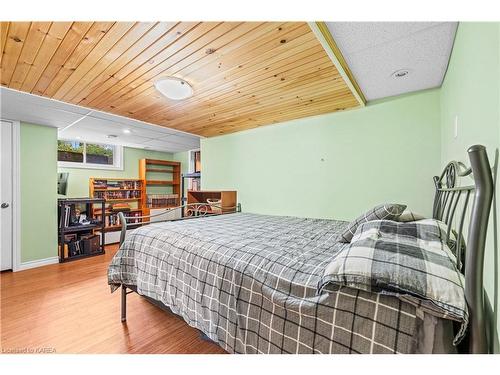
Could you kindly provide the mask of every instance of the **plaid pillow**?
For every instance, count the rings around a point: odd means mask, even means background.
[[[359,225],[368,221],[385,219],[388,220],[394,220],[401,215],[406,208],[406,205],[396,204],[381,204],[366,212],[360,216],[350,223],[346,229],[340,235],[339,241],[342,242],[347,243],[351,242],[351,240]]]
[[[456,345],[463,337],[468,321],[468,314],[464,289],[464,277],[456,267],[456,260],[446,243],[446,225],[438,220],[427,219],[415,222],[403,223],[386,220],[371,221],[360,225],[350,244],[344,247],[327,266],[319,286],[319,291],[334,289],[344,286],[367,291],[394,295],[436,316],[461,322],[462,326],[454,341]]]

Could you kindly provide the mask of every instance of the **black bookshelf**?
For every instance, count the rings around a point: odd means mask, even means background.
[[[100,220],[93,214],[95,206],[101,206],[101,212],[105,212],[105,200],[98,198],[70,198],[68,199],[58,199],[58,239],[59,259],[60,263],[105,254],[104,243],[105,224],[103,220]]]

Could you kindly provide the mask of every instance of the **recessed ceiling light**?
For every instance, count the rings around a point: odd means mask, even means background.
[[[409,75],[410,71],[407,69],[401,69],[394,72],[393,72],[391,76],[398,79],[400,78],[407,77]]]
[[[123,132],[125,134],[130,134],[131,132],[132,131],[128,129],[124,129]]]
[[[155,88],[164,96],[170,99],[176,100],[180,100],[188,98],[193,95],[193,88],[185,81],[181,79],[173,77],[168,77],[159,80],[154,83]]]

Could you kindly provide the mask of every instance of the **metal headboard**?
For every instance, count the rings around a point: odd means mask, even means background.
[[[457,240],[455,248],[457,256],[457,262],[465,276],[465,295],[469,310],[468,344],[470,353],[487,353],[488,349],[485,324],[483,276],[485,245],[494,187],[492,173],[485,147],[481,145],[475,145],[468,148],[468,153],[471,167],[467,168],[462,162],[450,162],[445,168],[440,177],[434,177],[436,191],[433,209],[433,218],[443,221],[448,225],[447,240],[454,234]],[[464,178],[468,176],[472,177],[474,181],[473,185],[458,186],[460,178]],[[472,199],[467,235],[464,231],[471,201]]]

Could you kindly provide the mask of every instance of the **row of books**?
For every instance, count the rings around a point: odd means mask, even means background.
[[[94,191],[94,195],[96,198],[113,199],[126,199],[139,198],[141,195],[141,191],[137,190],[127,190],[123,191]]]
[[[151,208],[158,207],[172,206],[176,206],[178,205],[178,201],[179,195],[177,194],[148,194],[147,197],[147,206]]]
[[[137,218],[143,215],[141,211],[136,211],[134,212],[124,212],[125,217],[132,218],[126,222],[129,224],[133,224],[140,223],[142,219]],[[121,223],[118,214],[109,214],[111,215],[106,215],[105,222],[105,226],[116,226],[121,225]]]
[[[94,180],[94,189],[140,189],[141,187],[141,181],[133,181],[121,180],[117,181],[113,180]]]

